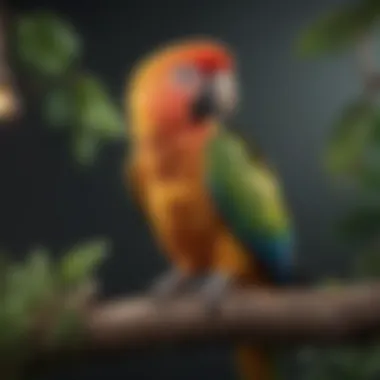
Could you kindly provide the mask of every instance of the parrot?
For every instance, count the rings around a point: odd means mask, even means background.
[[[252,286],[272,288],[289,284],[292,278],[294,263],[294,231],[292,217],[286,203],[285,195],[277,175],[257,150],[251,150],[244,139],[229,127],[230,121],[238,107],[240,99],[237,60],[231,48],[224,43],[210,38],[187,38],[158,48],[140,60],[133,69],[127,82],[124,101],[130,146],[125,162],[123,173],[148,224],[152,235],[171,267],[154,282],[152,292],[160,299],[168,299],[187,290],[195,279],[201,276],[205,279],[199,290],[211,311],[218,306],[227,290],[234,286]],[[236,362],[240,377],[244,380],[268,380],[274,378],[274,367],[269,350],[250,343],[236,348]]]

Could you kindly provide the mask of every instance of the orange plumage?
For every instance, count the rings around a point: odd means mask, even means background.
[[[149,220],[152,231],[160,247],[172,263],[184,273],[190,275],[214,271],[236,279],[240,283],[256,283],[262,285],[268,285],[266,278],[261,272],[252,255],[248,254],[223,223],[214,207],[204,183],[204,153],[205,145],[217,132],[219,126],[217,120],[211,116],[196,121],[191,118],[191,105],[199,91],[199,83],[192,83],[185,88],[174,83],[171,76],[173,70],[183,65],[196,67],[198,71],[204,74],[222,71],[233,71],[235,63],[231,53],[224,45],[208,40],[191,40],[156,51],[140,64],[134,72],[127,93],[127,101],[129,135],[132,141],[132,150],[128,158],[126,171],[145,214]],[[247,379],[267,380],[271,370],[259,351],[254,348],[247,347],[239,351],[239,364]]]

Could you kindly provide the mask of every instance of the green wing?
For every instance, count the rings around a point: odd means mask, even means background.
[[[207,184],[214,203],[219,213],[230,230],[257,259],[272,279],[277,282],[289,282],[292,276],[293,258],[293,235],[290,217],[287,211],[280,186],[273,172],[259,159],[249,155],[243,141],[223,130],[210,144],[207,151]]]

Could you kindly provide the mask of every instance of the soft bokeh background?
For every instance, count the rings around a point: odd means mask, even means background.
[[[139,57],[157,45],[174,38],[197,34],[206,34],[225,40],[235,49],[240,61],[243,101],[236,123],[247,135],[257,140],[282,176],[289,202],[294,212],[299,236],[299,260],[304,271],[314,277],[343,272],[352,251],[337,239],[333,226],[349,202],[333,186],[321,165],[321,157],[332,119],[337,116],[342,106],[358,94],[359,82],[354,60],[348,55],[335,59],[305,62],[294,57],[293,43],[300,30],[325,9],[348,2],[341,0],[321,0],[317,2],[272,0],[263,1],[247,0],[194,0],[170,1],[140,0],[96,2],[55,0],[35,1],[12,1],[10,6],[21,11],[41,7],[59,12],[74,23],[84,37],[86,51],[85,66],[99,74],[108,85],[116,99],[121,99],[126,75]],[[58,250],[84,238],[99,235],[109,236],[113,243],[112,255],[102,270],[105,297],[142,291],[157,274],[164,270],[166,263],[158,253],[141,216],[127,196],[122,182],[121,169],[124,148],[122,143],[109,144],[98,158],[95,167],[86,172],[74,165],[62,140],[42,127],[42,120],[30,109],[27,117],[16,127],[0,131],[0,171],[2,178],[0,189],[0,241],[20,256],[32,245],[41,243]],[[139,380],[157,378],[190,380],[196,378],[234,379],[227,348],[181,349],[168,348],[151,354],[135,355],[68,369],[56,375],[63,379],[124,379]]]

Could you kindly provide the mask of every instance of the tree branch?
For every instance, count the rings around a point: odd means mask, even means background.
[[[369,339],[375,339],[380,332],[380,283],[314,290],[294,289],[273,291],[255,290],[236,291],[226,297],[218,314],[211,315],[207,313],[202,300],[198,297],[177,300],[167,304],[156,305],[152,300],[144,297],[117,300],[94,307],[85,313],[84,318],[87,334],[87,339],[82,346],[55,353],[42,348],[34,362],[34,367],[46,368],[46,364],[54,359],[61,361],[76,358],[84,360],[86,356],[109,353],[114,354],[115,350],[138,349],[167,344],[218,342],[250,342],[270,344],[297,344],[310,343],[314,345],[327,344],[365,342]]]

